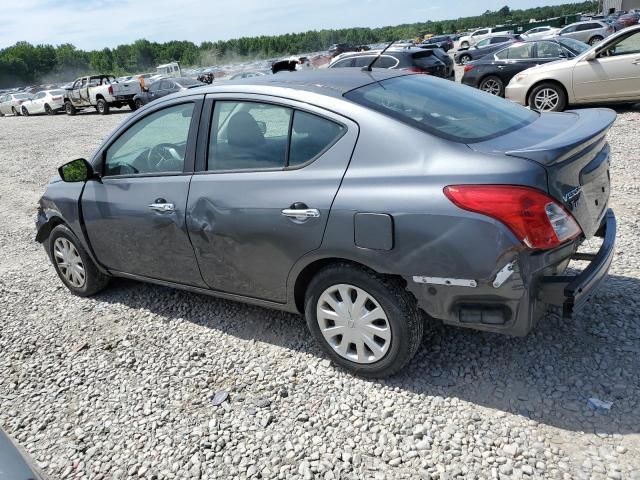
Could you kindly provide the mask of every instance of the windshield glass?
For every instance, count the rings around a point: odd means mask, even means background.
[[[197,80],[188,78],[182,78],[180,79],[176,79],[175,82],[176,83],[180,86],[188,88],[189,87],[203,85],[203,83]]]
[[[404,123],[446,139],[463,143],[475,143],[499,136],[520,128],[533,122],[538,118],[538,114],[512,102],[486,93],[451,82],[434,79],[424,75],[408,75],[385,80],[358,88],[344,94],[347,99],[390,116]]]
[[[588,44],[582,42],[571,38],[558,38],[559,43],[570,50],[576,54],[579,54],[591,48]]]

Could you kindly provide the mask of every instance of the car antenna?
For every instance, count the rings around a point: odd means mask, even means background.
[[[395,43],[395,40],[389,43],[371,62],[368,66],[364,67],[363,67],[362,71],[366,71],[371,72],[372,68],[375,63],[386,51],[389,48]]]

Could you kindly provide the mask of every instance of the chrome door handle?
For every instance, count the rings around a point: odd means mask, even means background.
[[[318,209],[294,209],[288,208],[290,209],[282,209],[282,215],[299,221],[304,221],[310,218],[317,218],[321,215]]]
[[[634,65],[640,65],[640,57],[639,59],[635,59],[632,63]]]
[[[148,207],[152,210],[163,213],[175,212],[175,208],[174,204],[170,203],[153,203],[148,205]]]

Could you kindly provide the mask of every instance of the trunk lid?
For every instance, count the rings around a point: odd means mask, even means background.
[[[541,164],[547,172],[548,193],[570,211],[588,239],[596,233],[606,212],[610,192],[609,151],[606,135],[616,118],[615,112],[608,109],[586,109],[561,113],[542,113],[536,121],[520,129],[487,141],[469,145],[473,150],[494,154],[499,154],[528,159]]]

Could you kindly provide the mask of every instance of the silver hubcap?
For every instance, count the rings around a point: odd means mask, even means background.
[[[85,269],[80,256],[75,246],[67,238],[59,237],[54,241],[54,257],[60,271],[69,284],[77,288],[81,288],[85,284],[86,278]]]
[[[559,94],[554,90],[550,88],[544,88],[537,93],[534,99],[534,104],[537,110],[542,111],[547,111],[555,109],[557,107],[559,100]]]
[[[462,56],[461,58],[461,62],[464,66],[469,61],[469,57],[467,56]]]
[[[321,331],[326,341],[340,356],[356,363],[365,364],[373,363],[382,359],[389,349],[391,342],[391,329],[385,312],[376,300],[369,294],[360,288],[346,284],[338,284],[326,289],[319,298],[317,305],[317,320]]]
[[[493,95],[499,95],[501,90],[501,86],[500,86],[499,82],[493,79],[490,79],[483,82],[481,89],[482,90]]]

